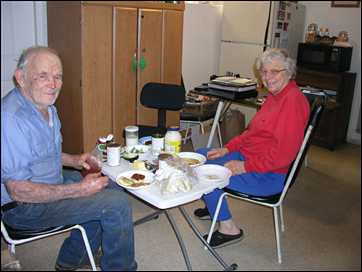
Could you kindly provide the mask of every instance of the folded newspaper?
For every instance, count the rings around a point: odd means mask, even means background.
[[[228,91],[234,91],[239,92],[252,90],[256,89],[257,82],[255,80],[248,78],[243,78],[235,77],[226,76],[222,77],[219,77],[212,80],[208,83],[208,87],[211,88]]]

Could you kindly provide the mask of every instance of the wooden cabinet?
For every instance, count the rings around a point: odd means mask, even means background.
[[[336,96],[333,96],[328,99],[323,113],[322,114],[319,124],[315,131],[312,141],[315,144],[334,150],[337,145],[345,142],[349,123],[355,84],[356,74],[348,72],[335,73],[310,70],[298,68],[296,79],[297,84],[300,86],[309,86],[326,90],[331,90],[336,92]]]
[[[62,123],[63,147],[64,152],[77,153],[91,150],[94,146],[98,137],[113,133],[117,142],[123,143],[122,133],[125,126],[137,124],[156,125],[158,112],[142,107],[139,101],[140,92],[144,84],[151,81],[168,83],[181,84],[182,37],[184,4],[163,4],[159,2],[133,1],[118,1],[70,2],[48,1],[48,45],[59,52],[63,65],[63,72],[64,80],[63,87],[56,104]],[[168,125],[179,125],[179,113],[167,113]]]

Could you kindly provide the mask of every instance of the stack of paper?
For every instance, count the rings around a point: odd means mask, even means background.
[[[219,77],[210,81],[208,84],[208,87],[211,88],[227,91],[242,92],[256,89],[256,81],[253,80],[248,78],[244,78],[230,77],[227,76],[223,77]]]

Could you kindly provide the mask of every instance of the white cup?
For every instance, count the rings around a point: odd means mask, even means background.
[[[119,144],[115,143],[114,143],[107,146],[107,164],[110,166],[116,166],[120,164],[120,159],[121,147]]]
[[[155,134],[153,135],[152,136],[152,150],[159,153],[164,149],[164,136],[160,134]]]
[[[126,146],[129,147],[131,147],[138,144],[138,130],[139,130],[137,126],[127,126],[125,129],[126,142]]]

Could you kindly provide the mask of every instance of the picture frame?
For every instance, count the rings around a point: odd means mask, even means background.
[[[331,1],[331,7],[359,7],[360,5],[360,1]]]

